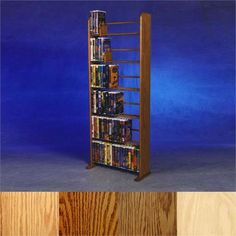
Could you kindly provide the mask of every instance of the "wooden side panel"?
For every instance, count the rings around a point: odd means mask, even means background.
[[[140,17],[140,154],[141,158],[140,169],[140,174],[139,179],[146,175],[150,172],[149,159],[150,161],[150,58],[151,36],[151,15],[147,13],[142,13]]]
[[[131,192],[129,193],[120,193],[119,202],[119,209],[120,211],[119,216],[119,220],[118,229],[119,235],[125,236],[134,235],[150,236],[159,235],[172,236],[176,235],[176,193],[167,193],[145,192]]]
[[[111,192],[84,192],[78,193],[60,193],[60,235],[68,236],[87,235],[96,236],[107,235],[117,235],[117,225],[118,221],[117,212],[117,193]]]
[[[89,132],[90,146],[90,154],[88,167],[87,167],[88,169],[93,167],[92,152],[92,134],[91,136],[92,128],[92,119],[91,102],[91,73],[90,69],[91,57],[90,38],[90,29],[89,31],[90,20],[88,20],[88,72],[89,88],[89,95],[88,93],[89,99],[89,112],[90,128]]]
[[[40,235],[49,236],[53,236],[58,235],[58,223],[59,219],[58,214],[58,193],[54,193],[38,192],[35,193],[31,192],[26,193],[24,192],[0,192],[1,210],[1,225],[2,235],[7,236],[42,236]]]
[[[228,192],[222,193],[218,192],[202,193],[195,192],[191,193],[178,193],[177,211],[178,225],[178,235],[181,236],[232,236],[236,235],[236,193],[232,192]]]

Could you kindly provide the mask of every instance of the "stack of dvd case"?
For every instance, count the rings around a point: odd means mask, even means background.
[[[110,166],[116,167],[123,168],[134,171],[139,171],[139,150],[137,147],[131,146],[127,146],[115,144],[110,144],[105,142],[99,141],[93,141],[92,144],[92,155],[93,161]]]
[[[135,171],[139,171],[139,148],[132,143],[132,119],[126,118],[118,116],[124,112],[124,92],[118,91],[119,87],[119,66],[112,63],[111,39],[103,36],[107,36],[106,13],[105,11],[94,10],[90,12],[90,19],[89,23],[90,33],[90,67],[91,101],[91,114],[92,112],[91,123],[92,149],[92,158],[94,162],[106,165]]]
[[[107,91],[93,90],[92,93],[92,112],[93,114],[102,115],[115,115],[123,113],[124,109],[124,94],[123,92],[115,91]]]
[[[91,61],[94,62],[107,62],[112,60],[111,53],[111,39],[107,37],[98,37],[96,38],[92,38],[90,39],[91,51]]]
[[[107,31],[106,22],[106,13],[105,11],[97,10],[92,10],[94,11],[90,11],[90,35],[93,36],[97,36],[106,35]]]
[[[98,64],[92,64],[90,69],[91,73],[91,84],[93,87],[108,88],[117,88],[118,86],[119,70],[119,66],[117,65],[109,64],[111,65],[102,64],[96,65]]]
[[[98,116],[92,116],[92,138],[99,139],[106,141],[111,141],[119,143],[123,143],[130,142],[132,139],[132,121],[131,119],[123,118],[113,118]]]

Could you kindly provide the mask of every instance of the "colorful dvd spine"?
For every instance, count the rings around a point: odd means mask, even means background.
[[[118,65],[109,65],[109,88],[114,88],[118,87],[118,86],[119,80],[118,82],[119,76],[119,69]]]
[[[94,11],[90,11],[90,35],[93,36],[97,36],[106,34],[106,13],[105,11],[97,10],[92,10]]]

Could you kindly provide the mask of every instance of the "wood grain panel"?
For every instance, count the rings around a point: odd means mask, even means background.
[[[116,235],[117,231],[117,225],[118,221],[117,212],[117,193],[111,192],[78,192],[76,193],[60,193],[60,231],[59,235],[68,235],[72,236],[83,235],[89,235],[94,236],[99,235]]]
[[[121,235],[134,235],[139,236],[166,235],[164,236],[172,235],[176,235],[176,197],[175,193],[167,193],[145,192],[132,192],[130,193],[120,193],[120,200],[119,198],[120,206],[120,211],[119,218],[120,220],[118,226],[120,236]]]
[[[223,193],[218,192],[204,193],[178,193],[177,207],[178,229],[178,235],[181,236],[232,236],[236,235],[236,193],[230,192],[232,193],[227,192]]]
[[[39,192],[35,193],[15,192],[3,192],[0,193],[1,211],[1,225],[2,235],[7,236],[53,236],[58,235],[58,220],[59,222],[58,213],[58,193],[53,193]]]
[[[151,15],[147,13],[142,13],[140,17],[140,172],[138,177],[136,180],[140,180],[144,177],[150,173],[150,115],[150,58],[151,36]]]
[[[108,193],[84,192],[82,193],[60,193],[60,235],[72,236],[87,235],[100,235],[119,235],[123,236],[127,235],[131,236],[146,235],[150,236],[155,235],[176,235],[176,200],[175,193]]]

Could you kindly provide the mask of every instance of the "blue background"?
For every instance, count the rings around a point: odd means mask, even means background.
[[[234,145],[234,78],[235,74],[234,65],[235,42],[234,33],[234,2],[138,2],[134,3],[130,2],[2,2],[2,32],[1,36],[2,56],[2,85],[2,150],[5,155],[15,151],[20,152],[35,148],[69,153],[73,152],[88,159],[89,147],[88,86],[87,55],[87,22],[89,11],[93,9],[107,10],[107,21],[126,20],[138,19],[140,12],[146,11],[152,14],[151,94],[151,140],[153,153],[159,148],[200,146],[219,145]],[[137,42],[132,38],[119,39],[114,38],[112,43],[132,45]],[[126,68],[122,66],[125,74],[137,73],[136,68]],[[133,58],[138,55],[126,55],[116,55],[117,59],[126,57]],[[126,95],[132,99],[136,100],[136,95]],[[120,28],[113,28],[115,32]]]

